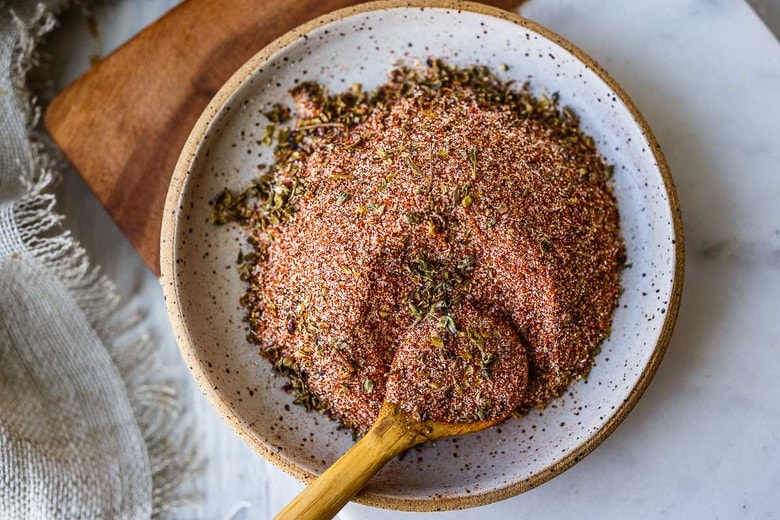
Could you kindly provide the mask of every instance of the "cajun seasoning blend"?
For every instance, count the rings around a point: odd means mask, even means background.
[[[579,131],[577,118],[553,99],[533,97],[528,90],[500,81],[484,67],[457,69],[432,59],[423,67],[392,70],[388,83],[368,94],[357,85],[343,94],[331,95],[319,84],[306,83],[292,90],[296,119],[290,123],[290,111],[279,104],[270,111],[266,142],[276,142],[275,162],[242,192],[223,191],[214,201],[214,223],[237,221],[245,228],[252,251],[239,257],[241,276],[249,284],[243,299],[252,339],[264,356],[289,377],[296,403],[328,413],[356,431],[366,431],[376,418],[385,395],[422,419],[456,422],[487,420],[501,415],[512,399],[502,383],[514,372],[528,381],[519,412],[544,405],[590,369],[599,343],[609,334],[613,311],[620,292],[620,271],[625,259],[616,203],[608,181],[613,169],[604,163],[591,138]],[[527,361],[503,355],[519,342],[525,347]],[[396,356],[394,384],[387,386],[388,374]]]

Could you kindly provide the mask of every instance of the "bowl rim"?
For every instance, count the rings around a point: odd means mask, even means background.
[[[648,362],[628,396],[604,425],[565,457],[534,476],[484,493],[473,493],[465,496],[424,499],[397,498],[364,491],[353,499],[358,503],[386,509],[421,512],[454,510],[475,507],[506,499],[534,488],[559,475],[589,454],[610,435],[634,407],[649,385],[667,349],[678,314],[683,285],[685,256],[682,218],[676,191],[668,165],[655,137],[642,114],[626,93],[600,65],[583,51],[552,31],[519,15],[494,7],[467,1],[453,0],[378,0],[336,10],[292,29],[259,51],[235,72],[212,99],[197,121],[188,137],[176,164],[167,195],[161,230],[161,283],[171,324],[180,350],[196,382],[218,414],[257,452],[274,465],[304,483],[309,483],[316,476],[277,453],[253,433],[246,422],[233,411],[228,401],[209,384],[208,372],[195,350],[186,328],[176,281],[176,254],[175,241],[180,201],[191,164],[197,155],[209,125],[234,93],[254,71],[274,54],[295,42],[300,36],[320,27],[356,14],[399,8],[418,9],[449,9],[487,15],[511,22],[536,33],[561,46],[596,73],[620,99],[647,140],[661,175],[672,216],[675,251],[673,282],[668,309],[657,343]]]

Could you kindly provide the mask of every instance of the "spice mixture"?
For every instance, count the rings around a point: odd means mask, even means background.
[[[246,307],[251,341],[289,379],[296,403],[325,412],[357,431],[366,431],[375,420],[385,397],[424,419],[457,422],[494,419],[519,401],[507,388],[509,380],[524,382],[519,413],[544,405],[590,369],[599,343],[608,335],[620,288],[620,271],[625,259],[616,204],[608,181],[613,171],[601,158],[591,138],[580,132],[576,116],[550,98],[534,98],[526,87],[500,81],[485,67],[458,69],[432,59],[422,67],[393,69],[387,83],[370,93],[356,85],[342,94],[330,94],[319,84],[303,83],[291,91],[295,114],[278,104],[266,114],[269,120],[264,143],[276,143],[273,166],[262,166],[257,180],[241,192],[223,191],[214,201],[213,222],[237,221],[245,228],[252,251],[238,257],[241,276],[249,285],[241,303]],[[525,356],[509,355],[521,348]]]

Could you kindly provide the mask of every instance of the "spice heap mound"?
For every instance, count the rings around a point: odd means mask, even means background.
[[[591,368],[598,345],[608,334],[620,289],[620,273],[625,257],[615,200],[609,182],[612,170],[599,155],[591,138],[579,131],[577,118],[553,99],[533,97],[527,89],[502,82],[483,66],[461,70],[431,59],[424,67],[393,70],[388,82],[369,94],[357,86],[334,96],[316,83],[304,83],[292,91],[295,118],[280,104],[268,112],[267,143],[276,141],[275,162],[244,192],[223,191],[214,201],[214,223],[237,221],[245,228],[253,251],[240,257],[240,273],[249,286],[243,299],[252,340],[263,355],[290,378],[296,403],[325,412],[357,431],[366,431],[376,418],[385,396],[419,418],[456,423],[500,417],[517,396],[506,395],[504,381],[513,373],[527,383],[519,412],[543,406]],[[519,359],[504,354],[520,341],[527,355]]]

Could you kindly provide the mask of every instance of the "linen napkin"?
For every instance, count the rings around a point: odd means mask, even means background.
[[[167,382],[142,324],[122,308],[114,285],[93,266],[56,211],[53,189],[59,176],[56,156],[38,131],[39,110],[25,83],[27,72],[39,62],[35,46],[55,26],[57,13],[70,6],[60,1],[0,1],[0,518],[144,518],[164,516],[193,498],[184,485],[194,457],[182,447],[183,430],[176,389]]]

